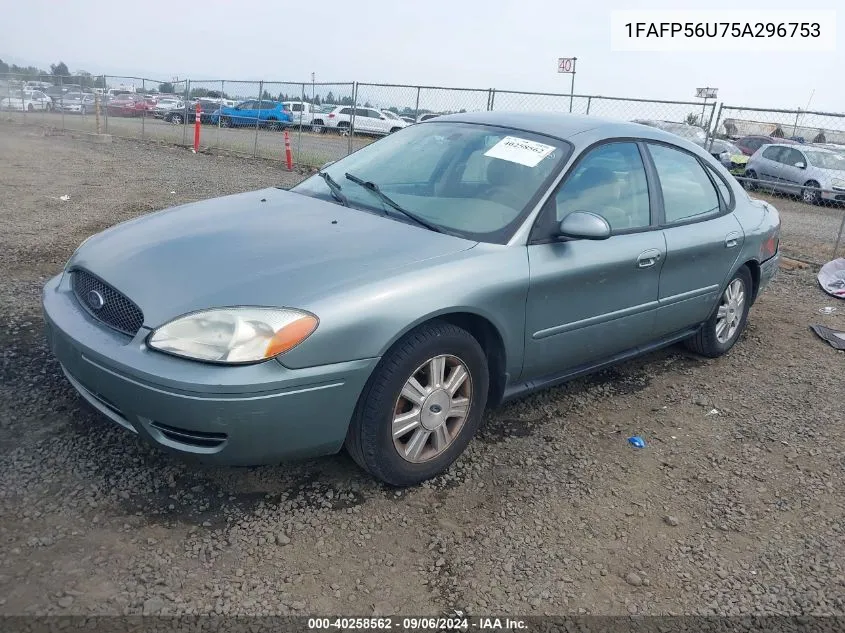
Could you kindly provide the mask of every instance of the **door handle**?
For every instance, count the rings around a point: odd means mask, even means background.
[[[726,236],[725,241],[725,248],[731,248],[736,247],[738,243],[739,233],[735,232],[731,232]]]
[[[655,249],[651,249],[640,254],[637,259],[637,268],[648,268],[655,265],[661,257],[661,252]]]

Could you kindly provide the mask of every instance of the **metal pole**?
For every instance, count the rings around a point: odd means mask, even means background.
[[[587,98],[586,115],[589,115],[590,111],[592,96],[588,96]]]
[[[575,69],[577,57],[573,57],[573,65],[571,77],[571,83],[570,98],[569,111],[571,114],[573,107],[574,91]]]
[[[186,109],[186,114],[185,123],[183,126],[183,135],[182,144],[187,146],[187,127],[188,129],[187,120],[187,108],[189,99],[190,91],[190,80],[185,80],[186,85],[185,90],[184,102]]]
[[[347,154],[352,154],[352,137],[354,133],[354,127],[357,107],[358,93],[358,83],[353,81],[353,105],[352,114],[349,131]]]
[[[415,120],[415,123],[419,116],[419,111],[420,95],[421,89],[418,85],[417,90],[417,92],[415,108],[414,113],[414,122]]]
[[[146,99],[145,95],[146,91],[145,84],[145,79],[142,79],[142,96],[144,99],[144,107],[141,111],[142,127],[142,133],[141,137],[143,141],[145,138],[145,127],[146,111],[147,113],[146,106]]]
[[[98,135],[101,134],[100,113],[100,94],[95,92],[95,97],[94,95],[95,103],[95,110],[96,132]]]
[[[225,93],[225,84],[224,80],[221,80],[221,85],[220,100],[219,104],[218,111],[222,109],[224,105]],[[218,113],[217,120],[217,147],[220,148],[220,131],[221,125],[220,123],[221,117]]]
[[[833,253],[831,259],[836,259],[837,253],[838,253],[843,233],[843,229],[845,229],[845,213],[843,213],[843,217],[840,225],[836,242]]]
[[[494,108],[495,96],[496,92],[494,88],[490,88],[489,101],[489,105],[488,110],[493,112]]]
[[[103,74],[103,83],[104,97],[106,101],[105,114],[105,128],[104,132],[108,134],[108,106],[110,99],[108,96],[108,91],[107,76]]]
[[[255,132],[254,147],[254,151],[253,156],[256,157],[257,155],[258,134],[259,130],[260,114],[260,108],[262,107],[263,85],[263,80],[259,82],[259,96],[258,98],[259,114],[256,118]]]
[[[795,119],[793,127],[793,132],[792,136],[796,136],[797,128],[797,124],[799,119],[800,113],[800,108],[797,113],[796,111]]]
[[[65,131],[65,115],[63,105],[63,90],[60,94],[60,108],[61,112],[62,130]],[[63,87],[63,78],[60,77],[60,87]]]
[[[716,132],[721,118],[723,103],[720,103],[719,106],[718,113],[716,113],[715,122],[712,127],[712,131],[710,134],[709,142],[707,146],[707,150],[708,152],[712,150],[712,141],[714,140]],[[711,122],[713,117],[713,112],[715,109],[715,101],[714,103],[714,107],[711,113]]]
[[[302,137],[302,131],[304,114],[304,110],[306,106],[306,100],[305,85],[303,82],[302,87],[302,106],[301,104],[302,109],[300,115],[298,136],[297,139],[297,156],[300,156],[301,149],[302,145],[301,141]],[[308,107],[313,110],[313,103]],[[313,111],[311,114],[313,121]]]
[[[707,102],[706,96],[703,100],[702,105],[702,112],[700,118],[700,123],[702,127],[704,124],[704,118],[705,110]]]

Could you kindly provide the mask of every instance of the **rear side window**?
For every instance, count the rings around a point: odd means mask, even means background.
[[[768,147],[763,151],[762,156],[767,159],[780,162],[782,158],[781,154],[782,155],[786,148],[778,146],[771,146],[773,147]]]
[[[339,114],[346,115],[351,115],[352,113],[352,109],[347,107],[340,110]]]
[[[725,206],[730,208],[733,203],[732,193],[729,187],[722,177],[711,167],[707,164],[707,169],[717,186]]]
[[[715,187],[699,161],[691,154],[662,145],[649,144],[649,149],[658,175],[663,196],[665,222],[669,224],[686,221],[716,213],[720,211],[719,196]]]

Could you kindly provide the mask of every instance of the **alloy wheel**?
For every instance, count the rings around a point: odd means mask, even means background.
[[[741,279],[734,279],[728,286],[722,296],[718,309],[715,327],[716,338],[720,343],[724,344],[731,340],[735,335],[742,319],[746,299],[745,292],[745,287]]]
[[[422,463],[430,461],[444,452],[460,434],[469,416],[472,397],[472,378],[464,361],[454,355],[440,355],[430,359],[418,367],[405,383],[395,404],[391,429],[395,448],[402,458],[413,463]]]

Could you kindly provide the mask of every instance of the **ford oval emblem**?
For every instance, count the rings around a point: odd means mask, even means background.
[[[90,290],[87,295],[87,301],[91,308],[95,310],[99,310],[103,307],[105,303],[105,299],[98,291],[94,290]]]

